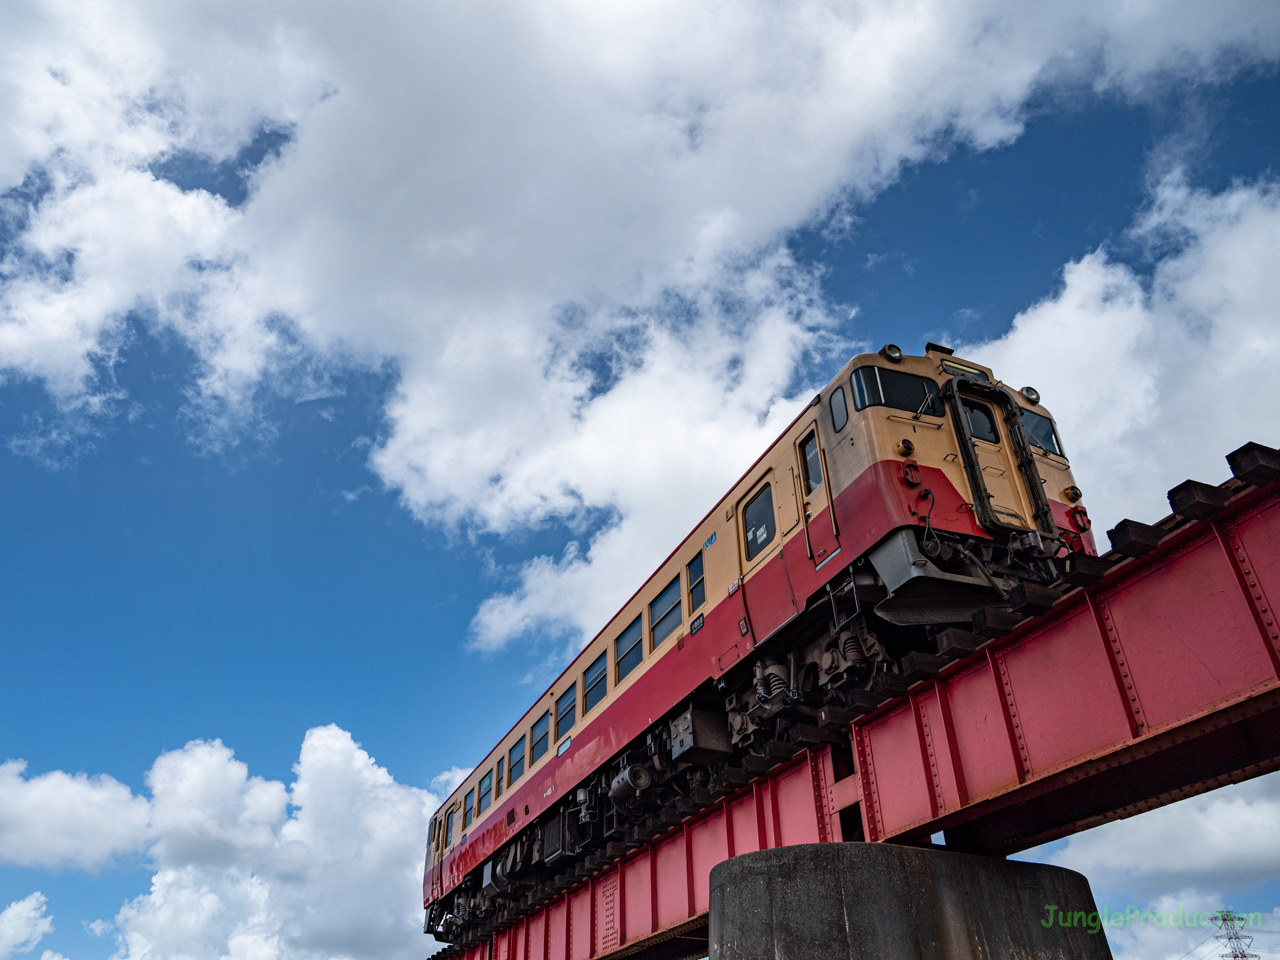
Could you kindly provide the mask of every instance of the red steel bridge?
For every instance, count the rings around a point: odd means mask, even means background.
[[[587,960],[631,956],[662,960],[705,955],[709,870],[737,854],[791,844],[859,840],[926,845],[941,830],[948,849],[1001,856],[1280,768],[1280,625],[1272,602],[1280,599],[1280,453],[1252,443],[1227,457],[1235,476],[1220,488],[1189,481],[1169,492],[1174,514],[1153,526],[1123,520],[1110,534],[1113,548],[1095,568],[1074,571],[1075,588],[1042,613],[1012,628],[991,621],[980,633],[942,631],[937,656],[918,656],[908,692],[859,717],[824,713],[824,726],[849,738],[847,750],[817,740],[743,789],[681,824],[465,953],[466,960]]]

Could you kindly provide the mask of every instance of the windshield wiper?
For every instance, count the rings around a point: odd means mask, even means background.
[[[924,394],[924,400],[914,415],[912,419],[916,421],[920,419],[926,407],[931,405],[933,398],[926,385],[922,383],[922,390]]]

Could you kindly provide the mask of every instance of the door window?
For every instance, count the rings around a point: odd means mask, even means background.
[[[970,431],[974,438],[996,444],[1000,443],[999,436],[994,415],[990,407],[976,400],[964,397],[962,403],[969,421]]]
[[[771,485],[766,484],[747,505],[743,512],[743,520],[745,531],[746,555],[748,560],[754,559],[775,538],[776,528]]]
[[[822,483],[822,473],[821,456],[818,445],[816,434],[811,432],[801,443],[801,449],[806,496],[812,494]]]

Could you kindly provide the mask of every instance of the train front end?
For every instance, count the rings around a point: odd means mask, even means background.
[[[1024,592],[1062,580],[1071,555],[1096,554],[1087,514],[1053,419],[1032,386],[1015,390],[998,381],[988,367],[955,357],[949,349],[930,343],[923,356],[908,356],[895,346],[855,358],[834,386],[849,385],[854,412],[832,469],[844,468],[851,476],[847,497],[855,528],[860,514],[875,541],[864,553],[886,595],[873,604],[876,616],[901,626],[968,622],[977,610],[1005,605],[1021,583]]]

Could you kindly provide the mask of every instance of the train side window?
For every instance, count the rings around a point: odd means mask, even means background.
[[[638,616],[618,637],[615,642],[615,661],[617,669],[617,682],[621,682],[642,660],[642,618]]]
[[[500,758],[497,762],[496,768],[495,789],[495,798],[500,797],[503,790],[504,759]]]
[[[438,832],[437,827],[438,823],[437,819],[433,818],[430,823],[429,828],[428,844],[429,846],[433,845]]]
[[[690,610],[691,614],[705,603],[705,583],[703,567],[703,555],[700,550],[697,555],[691,560],[687,566],[690,600]]]
[[[1026,409],[1021,409],[1021,418],[1029,441],[1050,453],[1065,457],[1060,444],[1053,421],[1049,418]]]
[[[536,763],[539,758],[547,752],[548,748],[549,720],[549,712],[544,714],[533,725],[530,735],[531,741],[530,764]]]
[[[455,815],[455,811],[451,810],[446,814],[444,833],[444,843],[446,847],[453,845],[453,830]]]
[[[487,809],[490,805],[492,798],[493,773],[491,769],[481,779],[478,786],[479,792],[477,811],[477,815]]]
[[[1000,440],[994,416],[990,407],[978,401],[966,397],[961,399],[969,422],[971,432],[974,438],[997,444]]]
[[[599,656],[586,670],[583,677],[584,697],[584,715],[595,705],[604,698],[607,692],[607,651]]]
[[[509,774],[508,785],[513,784],[521,777],[524,771],[525,757],[525,739],[523,735],[512,747],[509,752]]]
[[[821,457],[815,432],[811,432],[801,443],[801,448],[806,495],[812,494],[822,483],[822,470]]]
[[[881,405],[913,413],[920,413],[938,417],[944,416],[944,406],[935,381],[929,378],[894,370],[882,369],[876,366],[866,366],[853,371],[851,381],[854,391],[855,409],[861,410],[869,406]]]
[[[680,578],[678,574],[650,604],[650,619],[652,638],[652,647],[655,648],[674,632],[682,621],[682,615],[680,599]]]
[[[747,560],[753,559],[773,540],[776,533],[776,524],[772,499],[771,485],[766,484],[762,490],[749,502],[743,512]]]
[[[848,421],[848,410],[845,395],[842,386],[837,386],[830,398],[829,405],[834,429],[837,433],[844,429]]]
[[[473,789],[466,793],[464,803],[464,808],[463,827],[464,831],[469,827],[474,818],[475,812],[474,808],[475,790]]]
[[[560,740],[566,732],[574,726],[576,718],[577,687],[576,683],[556,701],[556,741]]]

